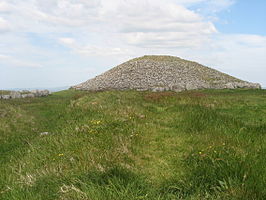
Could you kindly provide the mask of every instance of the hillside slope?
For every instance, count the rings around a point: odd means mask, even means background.
[[[200,89],[220,89],[227,88],[231,89],[238,88],[262,88],[259,84],[250,83],[225,74],[218,71],[194,62],[171,56],[143,56],[145,57],[136,58],[120,65],[96,77],[78,85],[71,87],[80,90],[90,90],[94,91],[105,90],[121,90],[134,89],[143,91],[147,90],[158,91],[178,91]]]
[[[0,199],[7,200],[113,200],[137,200],[209,199],[234,200],[240,199],[259,200],[266,200],[266,158],[266,90],[223,90],[187,91],[179,93],[169,92],[160,92],[156,93],[148,92],[123,91],[90,92],[70,90],[55,93],[48,97],[29,99],[0,100]]]

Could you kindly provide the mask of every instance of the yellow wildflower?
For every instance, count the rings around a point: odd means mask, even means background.
[[[102,122],[99,120],[91,120],[90,122],[95,125],[98,125]]]

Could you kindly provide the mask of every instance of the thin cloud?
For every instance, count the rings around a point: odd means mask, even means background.
[[[4,33],[10,31],[11,28],[7,20],[4,19],[0,17],[0,33]]]
[[[21,67],[38,68],[42,67],[42,65],[40,64],[28,61],[20,60],[11,56],[7,55],[0,54],[0,63],[4,66]]]
[[[131,52],[127,49],[123,49],[118,47],[104,47],[84,44],[82,45],[78,43],[75,39],[71,38],[60,38],[58,39],[59,43],[60,43],[73,50],[75,53],[87,56],[106,56],[125,55],[130,53]]]

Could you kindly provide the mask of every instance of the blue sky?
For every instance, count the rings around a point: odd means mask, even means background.
[[[266,23],[266,1],[260,0],[155,0],[28,0],[21,1],[16,0],[0,0],[0,89],[39,87],[45,88],[74,85],[93,77],[129,59],[139,56],[151,54],[158,54],[179,56],[185,59],[193,60],[245,80],[261,83],[266,88]]]
[[[264,0],[257,0],[253,1],[249,0],[237,0],[229,9],[219,13],[218,17],[221,18],[219,22],[215,23],[217,29],[223,33],[232,34],[232,33],[239,34],[251,34],[266,35],[266,1]]]

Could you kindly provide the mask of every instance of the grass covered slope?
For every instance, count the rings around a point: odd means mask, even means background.
[[[166,92],[162,93],[140,92],[131,91],[115,92],[110,91],[95,93],[69,90],[56,93],[49,97],[0,101],[0,199],[15,200],[23,199],[35,200],[64,199],[101,200],[148,199],[152,200],[197,199],[266,199],[266,194],[265,184],[266,180],[266,94],[265,90],[222,90],[194,91],[179,93]],[[44,131],[50,134],[41,135]]]

